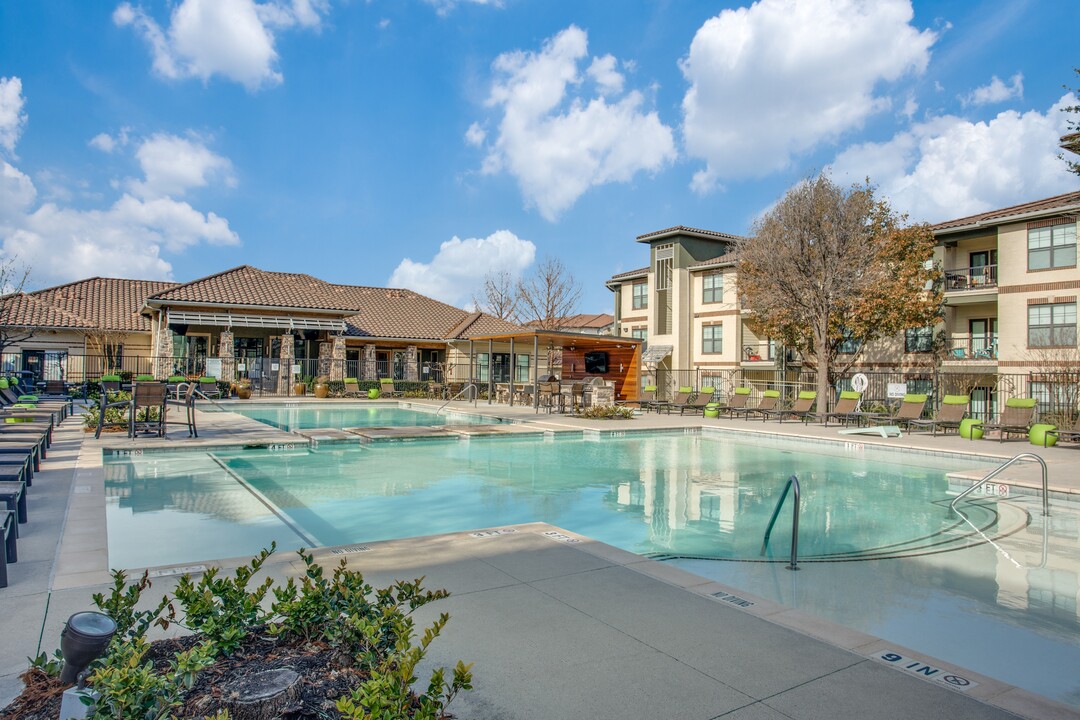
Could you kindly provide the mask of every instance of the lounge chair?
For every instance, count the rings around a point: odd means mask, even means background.
[[[858,422],[858,408],[862,394],[855,391],[842,391],[838,400],[832,411],[828,412],[818,412],[806,413],[803,417],[804,423],[808,423],[811,419],[823,422],[826,428],[830,419],[835,418],[845,425],[851,422]]]
[[[657,409],[657,385],[646,385],[640,393],[638,403],[640,408],[649,411]]]
[[[217,379],[213,377],[203,376],[198,379],[198,392],[208,399],[215,398],[221,398],[221,393]]]
[[[343,381],[344,385],[344,393],[345,397],[360,397],[364,396],[359,387],[359,383],[357,378],[346,377]]]
[[[776,410],[780,397],[780,391],[774,390],[764,390],[762,398],[757,406],[753,408],[745,408],[733,410],[731,414],[734,417],[741,415],[747,419],[753,414],[760,413],[764,416],[767,413]]]
[[[1080,441],[1080,416],[1078,416],[1070,429],[1062,429],[1048,430],[1044,435],[1044,446],[1049,445],[1049,440],[1053,437],[1063,441]]]
[[[726,404],[717,408],[719,414],[733,414],[745,409],[752,390],[750,387],[736,387],[731,397],[729,397]]]
[[[693,393],[693,388],[690,386],[681,386],[675,396],[669,401],[657,401],[656,406],[658,412],[662,409],[670,413],[672,408],[681,406],[688,402]]]
[[[999,432],[999,443],[1003,441],[1008,434],[1021,434],[1026,436],[1034,422],[1036,409],[1036,400],[1032,398],[1011,398],[1006,401],[1006,406],[1001,414],[997,423],[983,425],[983,431],[995,430]]]
[[[772,417],[776,418],[778,422],[783,422],[784,418],[788,416],[795,417],[801,419],[805,418],[807,414],[811,413],[816,402],[817,395],[816,391],[800,391],[797,400],[791,408],[763,412],[763,421]]]
[[[679,406],[681,416],[688,410],[697,413],[704,413],[705,406],[709,403],[714,402],[715,387],[703,387],[686,402]]]
[[[944,395],[941,406],[933,419],[913,419],[908,421],[908,426],[912,429],[920,427],[924,428],[929,427],[935,436],[939,429],[946,431],[951,428],[959,429],[960,423],[967,415],[970,397],[966,395]]]
[[[400,397],[404,394],[396,388],[394,380],[390,378],[382,378],[379,380],[380,384],[380,394],[383,396],[396,397]]]
[[[876,425],[895,425],[899,427],[908,426],[914,421],[921,419],[928,398],[927,394],[906,394],[899,407],[894,414],[874,413],[865,414],[866,420]]]

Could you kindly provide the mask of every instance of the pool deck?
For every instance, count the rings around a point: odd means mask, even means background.
[[[344,557],[378,587],[396,579],[426,576],[426,587],[447,587],[452,597],[422,609],[424,619],[444,610],[452,619],[429,653],[433,663],[474,662],[475,689],[450,706],[462,718],[732,718],[740,720],[903,718],[1080,718],[1079,711],[901,647],[558,528],[536,524],[351,546],[341,555],[326,547],[315,554],[328,567]],[[111,435],[95,441],[72,419],[60,426],[47,459],[29,491],[29,523],[20,527],[19,562],[9,566],[9,587],[0,590],[0,632],[6,652],[0,656],[0,707],[19,693],[27,656],[57,648],[63,621],[73,612],[91,608],[90,595],[107,589],[108,579],[102,449],[125,452],[251,444],[295,444],[309,439],[230,414],[200,412],[197,441],[175,429],[162,441]],[[851,443],[849,449],[875,445],[1006,458],[1032,449],[1048,463],[1051,494],[1080,494],[1080,448],[1032,448],[1025,440],[968,442],[953,435],[904,434],[902,438],[840,435],[837,427],[650,414],[625,421],[592,421],[534,412],[532,408],[454,402],[454,411],[496,415],[517,421],[493,432],[620,432],[684,428],[773,434]],[[964,693],[896,666],[933,667],[976,683]],[[1038,465],[1024,462],[1001,475],[1011,484],[1039,487]],[[280,579],[299,573],[294,554],[280,553],[267,562],[266,572]],[[364,441],[354,433],[311,431],[313,442]],[[150,599],[172,590],[176,575],[160,568]],[[231,569],[248,558],[202,563]]]

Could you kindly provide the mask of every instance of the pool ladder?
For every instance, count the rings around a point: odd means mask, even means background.
[[[792,475],[787,481],[769,522],[765,533],[761,550],[761,555],[765,554],[773,528],[789,491],[793,489],[792,530],[792,537],[790,553],[790,562],[785,568],[793,571],[800,570],[797,564],[798,546],[798,535],[800,511],[800,499],[801,495],[799,482],[796,475]]]
[[[984,485],[984,484],[1021,459],[1034,459],[1040,464],[1042,475],[1042,516],[1050,516],[1048,497],[1048,468],[1043,458],[1033,453],[1026,452],[1014,456],[991,471],[981,479],[955,497],[950,503],[950,509],[956,511],[956,504],[962,499]]]
[[[437,415],[454,400],[460,397],[467,391],[471,389],[474,391],[472,397],[474,404],[474,408],[476,408],[479,391],[475,383],[470,383],[465,386],[457,393],[441,405],[436,412]]]

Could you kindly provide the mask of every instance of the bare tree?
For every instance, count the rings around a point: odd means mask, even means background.
[[[1063,107],[1062,111],[1072,116],[1068,121],[1068,133],[1061,138],[1061,147],[1065,150],[1080,155],[1080,104]],[[1080,162],[1071,160],[1062,153],[1058,156],[1065,161],[1070,171],[1080,176]],[[1080,76],[1080,68],[1075,68],[1076,75]],[[1080,88],[1076,88],[1076,93],[1080,96]],[[1066,90],[1073,90],[1067,86],[1064,86]]]
[[[520,310],[519,316],[521,320],[535,322],[540,329],[555,330],[559,328],[563,319],[574,314],[582,292],[581,288],[559,259],[549,258],[539,264],[531,276],[519,280],[517,293]]]
[[[823,174],[794,186],[756,225],[752,236],[739,244],[738,284],[745,308],[751,312],[753,326],[802,353],[808,364],[816,369],[819,402],[827,402],[829,386],[856,361],[865,343],[895,335],[901,330],[934,325],[941,315],[940,271],[933,267],[934,237],[926,225],[907,227],[885,202],[877,200],[869,184],[845,191]],[[841,349],[854,350],[840,361]]]
[[[128,333],[124,331],[103,329],[91,329],[83,332],[86,343],[87,353],[98,353],[104,360],[103,370],[108,371],[119,369],[121,362],[121,349],[127,337]]]
[[[516,322],[519,300],[517,289],[517,280],[510,272],[503,270],[490,272],[485,275],[480,297],[473,295],[473,303],[477,310],[481,311],[507,321]]]
[[[0,290],[3,294],[0,298],[0,355],[7,351],[8,347],[31,338],[33,334],[33,328],[13,324],[25,301],[24,290],[29,280],[31,268],[20,263],[14,258],[9,258],[0,262]]]

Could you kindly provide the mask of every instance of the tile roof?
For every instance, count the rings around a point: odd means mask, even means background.
[[[519,331],[519,326],[483,313],[471,313],[406,289],[394,289],[358,286],[334,285],[335,290],[348,301],[356,313],[346,318],[346,337],[361,337],[415,339],[462,339],[472,336]]]
[[[687,266],[691,270],[708,267],[725,265],[735,263],[737,259],[737,254],[731,251],[726,254],[713,258],[693,263]]]
[[[651,268],[648,267],[638,269],[624,272],[612,276],[609,281],[615,281],[625,279],[630,279],[646,275]]]
[[[688,227],[680,225],[661,230],[655,231],[641,235],[635,239],[639,242],[646,242],[661,236],[678,234],[683,233],[701,235],[717,239],[731,241],[735,241],[744,240],[741,236],[715,231]]]
[[[1057,212],[1069,210],[1080,211],[1080,190],[1052,197],[1027,203],[1012,206],[935,224],[930,228],[936,233],[962,228],[966,229],[971,227],[990,226],[999,221],[1024,216],[1043,214],[1051,215]]]
[[[610,314],[602,313],[600,314],[578,314],[571,316],[560,318],[558,322],[558,328],[562,330],[572,328],[584,328],[589,329],[602,328],[606,327],[614,322],[614,316]],[[531,321],[524,323],[524,327],[535,328],[539,326],[539,321]]]
[[[179,302],[215,305],[251,305],[256,306],[344,312],[357,310],[357,306],[333,285],[310,275],[267,271],[245,265],[179,285],[156,294],[150,299],[164,304]]]
[[[37,291],[0,297],[0,323],[7,326],[36,327],[47,329],[95,329],[115,331],[147,332],[151,330],[150,320],[138,314],[147,297],[176,286],[169,282],[95,277]]]

